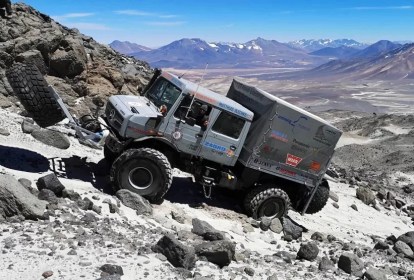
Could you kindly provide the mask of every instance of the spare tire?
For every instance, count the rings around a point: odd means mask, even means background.
[[[47,127],[55,124],[64,119],[65,117],[53,94],[49,89],[48,84],[39,70],[34,64],[25,64],[17,63],[7,70],[6,73],[7,78],[14,92],[24,107],[26,109],[37,124],[42,127]]]

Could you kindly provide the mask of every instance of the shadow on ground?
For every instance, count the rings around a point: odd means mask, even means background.
[[[55,173],[57,177],[69,179],[74,180],[78,180],[91,183],[93,187],[108,194],[114,195],[109,178],[109,174],[110,166],[105,159],[103,159],[97,163],[92,162],[88,162],[86,157],[82,158],[78,156],[73,156],[69,158],[53,158],[49,159],[50,163],[50,169]]]
[[[221,188],[217,187],[212,189],[211,194],[211,198],[205,198],[204,193],[202,186],[198,184],[192,182],[191,178],[174,177],[172,185],[165,197],[165,199],[173,203],[187,204],[191,207],[200,207],[204,203],[210,206],[212,206],[230,210],[240,213],[243,213],[242,203],[243,193],[240,191],[234,191]]]
[[[45,172],[49,170],[49,160],[45,157],[38,153],[33,151],[15,147],[11,147],[5,146],[0,145],[0,165],[9,169],[33,173],[40,173]]]

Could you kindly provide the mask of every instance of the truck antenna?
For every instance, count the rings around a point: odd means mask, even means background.
[[[197,86],[196,90],[192,99],[189,107],[186,114],[186,118],[188,118],[188,115],[191,109],[193,104],[198,91],[200,85],[203,79],[207,69],[208,65],[208,63],[207,63],[203,72],[197,85]]]

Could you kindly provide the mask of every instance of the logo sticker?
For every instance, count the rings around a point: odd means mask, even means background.
[[[289,154],[287,154],[286,163],[287,164],[291,166],[296,167],[302,160],[302,158]]]
[[[288,142],[288,138],[287,134],[280,131],[274,130],[272,130],[271,137],[277,140],[281,141],[285,143]]]
[[[182,132],[178,130],[176,132],[175,130],[172,134],[172,138],[175,140],[180,140],[182,137]]]
[[[312,162],[310,166],[310,169],[314,171],[319,171],[321,168],[321,164],[319,162],[313,161]]]

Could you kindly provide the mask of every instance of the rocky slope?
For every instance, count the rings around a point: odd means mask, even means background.
[[[387,116],[376,116],[347,120],[354,113],[328,112],[325,118],[340,118],[337,125],[348,131],[344,137],[335,160],[336,170],[330,173],[338,182],[331,182],[330,201],[320,213],[302,216],[292,211],[283,219],[255,221],[246,216],[233,192],[214,190],[212,199],[204,198],[201,188],[193,184],[179,170],[175,170],[176,178],[162,205],[151,205],[143,199],[126,191],[112,192],[107,173],[109,168],[100,151],[80,145],[66,127],[56,126],[46,130],[33,126],[21,116],[7,110],[0,110],[0,248],[1,252],[0,279],[120,279],[124,280],[141,279],[333,279],[414,279],[413,261],[414,237],[414,206],[412,196],[402,194],[412,190],[413,171],[398,172],[385,170],[396,163],[385,164],[381,170],[389,180],[379,185],[375,176],[370,173],[364,174],[364,168],[352,169],[353,163],[366,156],[353,148],[361,136],[359,132],[376,124],[379,129],[388,129],[394,136],[407,137],[412,127],[411,117]],[[52,131],[62,136],[52,141],[38,136]],[[353,161],[339,151],[348,147]],[[376,139],[387,137],[374,134]]]
[[[47,81],[56,88],[66,102],[77,114],[86,114],[91,106],[91,98],[97,96],[104,98],[116,93],[123,92],[137,94],[137,89],[147,83],[151,75],[151,70],[148,64],[120,54],[116,52],[109,47],[98,43],[91,37],[83,35],[76,29],[70,29],[57,23],[49,17],[24,4],[20,3],[13,5],[14,13],[12,19],[0,19],[0,108],[12,107],[15,100],[10,99],[11,91],[4,74],[6,68],[17,62],[35,63],[46,77]]]

